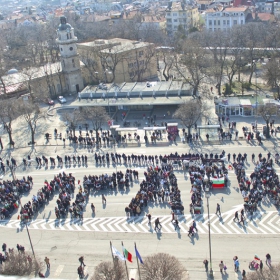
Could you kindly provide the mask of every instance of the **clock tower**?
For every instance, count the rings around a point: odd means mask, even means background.
[[[80,67],[80,62],[79,57],[77,51],[77,45],[76,47],[77,38],[74,34],[74,29],[67,21],[65,16],[60,17],[60,24],[57,30],[58,37],[55,41],[58,43],[61,56],[62,71],[64,75],[66,87],[69,93],[77,93],[81,91],[84,87],[83,80]]]

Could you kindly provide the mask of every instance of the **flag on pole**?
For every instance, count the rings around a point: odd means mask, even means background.
[[[223,188],[225,185],[224,178],[211,178],[212,182],[212,187],[215,188]]]
[[[143,261],[136,247],[135,248],[135,252],[136,256],[140,262],[142,265],[143,263]]]
[[[132,263],[132,254],[129,252],[123,247],[123,251],[125,259]]]
[[[111,246],[113,255],[115,256],[120,260],[125,261],[125,258],[124,257],[115,247]]]

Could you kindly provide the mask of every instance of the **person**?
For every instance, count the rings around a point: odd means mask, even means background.
[[[171,222],[172,222],[176,219],[174,218],[175,214],[173,210],[172,212],[171,215],[172,213],[172,218]]]
[[[49,258],[45,257],[44,261],[45,261],[48,271],[50,268],[50,262]]]
[[[92,213],[95,213],[95,205],[94,207],[93,203],[91,203],[91,207]]]
[[[236,221],[236,218],[239,223],[238,212],[238,211],[235,212],[235,216],[233,220],[234,221]]]
[[[2,251],[5,252],[6,252],[6,246],[7,246],[4,242],[2,246]]]
[[[82,279],[84,275],[83,271],[83,267],[80,265],[77,270],[78,274],[80,279]]]
[[[236,273],[239,269],[239,261],[237,257],[234,262]]]
[[[221,204],[217,203],[216,210],[216,215],[220,214],[219,215],[221,216],[220,205]]]
[[[190,226],[188,233],[188,236],[193,235],[193,226]]]
[[[104,194],[102,194],[102,203],[105,204],[106,204],[106,199]]]
[[[208,272],[208,261],[206,258],[203,262],[203,263],[205,267],[205,271]]]
[[[246,280],[247,279],[246,276],[246,271],[244,269],[242,272],[242,280]]]
[[[44,273],[43,275],[40,271],[38,274],[40,278],[45,278]]]
[[[158,230],[160,230],[162,226],[161,225],[159,221],[159,219],[158,217],[155,221],[155,231]],[[160,229],[159,227],[160,225]]]
[[[84,263],[84,257],[82,256],[79,258],[80,265],[81,267],[83,264],[84,268],[86,265]]]
[[[261,274],[263,269],[263,264],[262,260],[260,260],[260,265],[259,267],[260,269]]]
[[[222,273],[223,271],[224,265],[222,260],[219,265],[220,272]]]
[[[196,223],[194,219],[193,221],[193,230],[194,228],[197,234],[198,231],[196,225]]]
[[[173,224],[175,225],[175,231],[177,228],[180,229],[178,219],[175,219]]]
[[[151,222],[151,214],[149,213],[146,215],[148,219],[148,223],[150,226]]]
[[[266,264],[269,266],[267,267],[271,267],[271,256],[268,252],[268,254],[266,254]]]

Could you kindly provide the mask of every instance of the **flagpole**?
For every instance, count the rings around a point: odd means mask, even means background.
[[[110,246],[112,257],[113,263],[115,266],[115,260],[113,254],[112,248],[112,244],[110,240]]]
[[[136,255],[138,269],[139,279],[140,280],[141,280],[140,270],[138,257]],[[136,252],[137,249],[136,244],[134,241],[136,251],[135,249]]]
[[[129,280],[129,276],[128,271],[126,260],[124,253],[123,251],[123,253],[125,260],[125,264],[127,275],[127,279]],[[120,242],[122,243],[122,252],[124,247],[123,243],[124,242]]]

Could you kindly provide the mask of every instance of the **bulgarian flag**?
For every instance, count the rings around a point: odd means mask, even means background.
[[[215,188],[223,188],[225,185],[224,178],[212,178],[212,187]]]
[[[132,254],[129,252],[123,247],[123,253],[126,260],[132,263]]]

